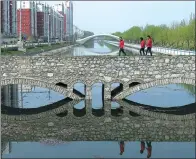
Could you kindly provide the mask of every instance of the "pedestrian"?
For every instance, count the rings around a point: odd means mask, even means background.
[[[124,141],[120,141],[120,154],[121,156],[124,152],[125,145]]]
[[[146,47],[147,45],[146,56],[149,51],[151,56],[152,56],[152,49],[151,51],[152,47],[152,39],[150,35],[148,35],[147,38]]]
[[[145,148],[145,142],[143,141],[141,141],[141,146],[140,153],[142,154],[144,152]]]
[[[123,41],[122,37],[120,37],[119,48],[120,48],[119,51],[119,57],[122,51],[123,52],[125,56],[126,54],[124,51],[124,39]]]
[[[140,50],[140,54],[141,56],[143,51],[143,55],[145,55],[144,51],[145,47],[145,41],[142,36],[140,39],[140,43],[141,47]]]
[[[147,150],[147,154],[148,152],[147,157],[148,158],[150,158],[152,154],[152,147],[151,142],[146,142],[147,144],[147,149],[146,147]]]

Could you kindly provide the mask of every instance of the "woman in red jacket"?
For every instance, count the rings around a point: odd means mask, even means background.
[[[141,40],[140,44],[141,46],[140,50],[140,54],[141,56],[143,51],[143,55],[145,55],[144,51],[145,47],[145,41],[142,36],[140,39]]]
[[[122,37],[120,37],[119,48],[120,48],[119,53],[119,57],[122,51],[123,52],[125,56],[126,54],[124,51],[124,39],[123,41]]]
[[[146,45],[147,47],[146,54],[146,56],[149,51],[151,56],[152,56],[152,50],[151,52],[152,46],[152,39],[148,34],[147,39],[148,37]]]

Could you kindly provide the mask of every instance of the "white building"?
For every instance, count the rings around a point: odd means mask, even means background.
[[[0,2],[1,6],[1,34],[5,37],[9,37],[13,36],[16,37],[17,35],[17,4],[15,0],[4,0]]]
[[[0,145],[2,146],[1,150],[3,155],[10,154],[11,152],[11,142],[4,142]]]
[[[66,33],[67,37],[71,37],[68,39],[72,40],[71,39],[73,40],[73,5],[72,1],[68,1],[67,0],[65,9],[66,19]]]

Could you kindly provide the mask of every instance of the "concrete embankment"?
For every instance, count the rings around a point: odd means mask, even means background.
[[[54,55],[61,52],[61,53],[64,52],[65,52],[76,46],[78,46],[78,44],[76,44],[68,46],[53,50],[48,51],[34,55],[35,56],[47,56]]]

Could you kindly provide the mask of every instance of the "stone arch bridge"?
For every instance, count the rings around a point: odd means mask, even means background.
[[[85,57],[68,57],[46,56],[38,56],[34,57],[26,56],[1,56],[1,85],[12,84],[29,84],[53,89],[53,90],[63,94],[68,97],[74,99],[91,99],[91,88],[94,83],[103,83],[103,96],[104,100],[113,98],[122,99],[128,95],[137,91],[159,85],[177,83],[195,84],[195,56],[162,56],[144,57],[140,56],[122,57],[117,57],[105,56],[99,57],[95,56]],[[82,82],[85,86],[85,95],[78,94],[73,92],[74,85],[79,82]],[[112,83],[120,83],[120,91],[114,92],[111,87]]]

